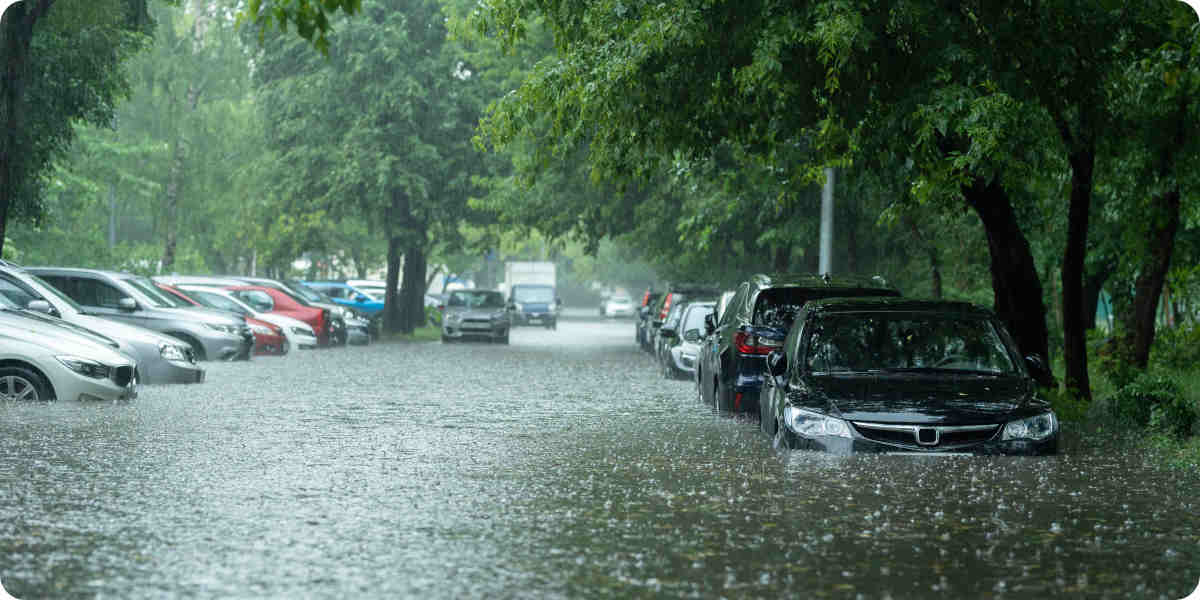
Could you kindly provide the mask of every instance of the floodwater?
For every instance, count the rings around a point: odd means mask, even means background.
[[[0,406],[0,581],[16,598],[589,598],[631,597],[962,598],[1183,598],[1200,582],[1200,481],[1155,467],[1139,456],[1106,452],[1068,440],[1062,456],[1043,458],[832,456],[802,451],[778,453],[752,423],[717,416],[698,402],[690,382],[664,380],[635,344],[632,322],[577,318],[562,321],[557,330],[515,329],[511,345],[421,343],[310,351],[234,364],[209,364],[209,382],[196,386],[145,387],[136,402],[107,405],[70,403]]]

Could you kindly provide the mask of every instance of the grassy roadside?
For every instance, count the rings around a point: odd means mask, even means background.
[[[1128,392],[1114,385],[1099,366],[1102,362],[1096,357],[1089,357],[1089,372],[1092,385],[1093,400],[1090,404],[1063,392],[1049,392],[1047,396],[1066,429],[1073,430],[1084,438],[1080,443],[1085,447],[1105,448],[1111,450],[1143,453],[1151,462],[1171,468],[1200,472],[1200,370],[1176,370],[1152,365],[1148,375],[1171,381],[1179,393],[1175,405],[1191,415],[1190,427],[1185,427],[1183,433],[1166,431],[1157,399],[1136,399],[1140,403],[1152,403],[1154,407],[1143,407],[1146,413],[1159,412],[1145,423],[1122,416],[1129,414],[1129,409],[1120,404],[1129,402]],[[1063,376],[1060,364],[1055,370],[1060,382]]]
[[[428,325],[416,329],[410,334],[385,334],[378,339],[375,343],[406,343],[419,342],[440,341],[440,328],[436,326]]]

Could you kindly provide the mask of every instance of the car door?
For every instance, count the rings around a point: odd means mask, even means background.
[[[154,326],[152,320],[148,320],[139,315],[137,309],[131,310],[121,306],[121,300],[135,300],[115,285],[99,277],[88,274],[45,274],[42,278],[84,307],[88,313],[128,324],[159,329]]]

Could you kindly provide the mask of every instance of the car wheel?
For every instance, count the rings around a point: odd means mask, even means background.
[[[719,414],[728,413],[732,410],[731,404],[726,396],[727,395],[722,389],[718,381],[714,378],[713,392],[714,406]]]
[[[7,402],[34,402],[51,400],[52,396],[49,385],[42,376],[32,370],[17,366],[0,367],[0,401]]]
[[[197,362],[203,361],[207,360],[203,345],[191,337],[184,334],[173,334],[169,333],[166,335],[170,335],[179,339],[190,346],[192,350],[193,356]]]
[[[453,338],[449,337],[442,333],[441,338],[442,343],[447,344],[449,344],[453,342]]]
[[[502,337],[498,338],[498,342],[504,345],[508,345],[509,343],[509,332],[505,332],[505,333]]]

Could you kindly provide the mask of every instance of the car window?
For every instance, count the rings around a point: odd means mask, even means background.
[[[46,293],[54,296],[69,306],[77,312],[82,312],[82,307],[74,300],[43,279],[31,273],[25,273],[25,275],[35,282],[41,285],[42,290]]]
[[[816,373],[854,373],[936,369],[998,374],[1013,373],[1014,364],[994,325],[986,319],[929,314],[882,313],[838,313],[819,317],[813,321],[806,354],[809,370]]]
[[[0,278],[0,293],[16,305],[23,308],[28,307],[29,303],[35,300],[42,299],[30,290],[26,289],[23,285],[5,276]]]
[[[191,306],[184,300],[176,297],[172,294],[161,290],[150,280],[146,278],[129,278],[124,280],[127,284],[136,289],[148,298],[152,305],[161,308],[185,308]]]
[[[120,308],[119,301],[129,296],[112,285],[90,277],[80,276],[55,276],[43,276],[55,287],[83,306],[87,306],[116,309]]]
[[[553,289],[549,287],[532,287],[518,286],[513,289],[513,297],[516,302],[525,303],[553,303],[555,299]]]
[[[206,291],[194,290],[187,290],[187,294],[202,304],[211,308],[239,314],[246,315],[248,311],[241,305],[227,297],[221,294]]]
[[[798,287],[781,287],[762,290],[755,301],[755,305],[752,317],[752,324],[757,327],[772,327],[786,330],[790,327],[797,314],[807,302],[816,299],[844,296],[891,296],[896,294],[892,290],[854,289],[817,289]]]
[[[704,317],[712,312],[713,307],[705,305],[694,305],[689,308],[683,322],[684,324],[681,330],[684,333],[690,330],[695,329],[703,331],[704,327]]]
[[[260,290],[236,290],[231,292],[235,297],[244,302],[256,311],[263,312],[271,312],[274,308],[274,300],[269,294]]]
[[[745,298],[749,291],[749,283],[742,283],[739,287],[736,293],[730,301],[720,317],[719,325],[724,326],[730,324],[734,318],[734,314],[738,312],[739,307],[745,302]]]

